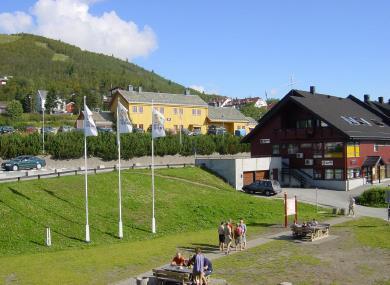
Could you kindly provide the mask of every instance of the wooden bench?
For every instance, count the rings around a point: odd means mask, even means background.
[[[157,284],[160,285],[165,284],[171,282],[171,283],[188,284],[192,284],[192,274],[188,272],[184,272],[172,271],[161,268],[162,269],[153,269],[153,274],[157,279]]]
[[[321,239],[327,237],[329,234],[330,225],[328,224],[309,225],[307,226],[297,225],[295,224],[291,226],[292,233],[294,238],[297,238],[310,241],[313,241]]]

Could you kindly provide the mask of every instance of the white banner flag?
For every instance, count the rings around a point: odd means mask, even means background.
[[[294,215],[296,213],[295,204],[295,198],[288,198],[287,201],[287,216],[292,215]]]
[[[98,136],[98,134],[96,126],[93,120],[92,113],[89,109],[85,103],[83,112],[84,116],[84,131],[86,136]]]
[[[119,114],[117,130],[120,133],[131,133],[132,131],[132,125],[128,115],[128,111],[118,100],[118,116]]]
[[[165,137],[165,133],[164,126],[165,119],[163,115],[160,112],[155,109],[153,109],[152,124],[152,138]]]

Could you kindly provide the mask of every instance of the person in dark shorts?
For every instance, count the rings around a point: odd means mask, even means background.
[[[224,251],[225,243],[225,233],[224,222],[221,222],[220,226],[218,228],[219,244],[220,251]]]

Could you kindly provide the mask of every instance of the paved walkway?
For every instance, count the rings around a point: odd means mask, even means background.
[[[283,191],[287,192],[290,197],[296,195],[299,201],[313,204],[315,205],[318,200],[318,205],[323,206],[341,208],[345,208],[348,210],[349,199],[350,195],[355,197],[360,195],[363,191],[374,186],[386,186],[390,184],[390,180],[383,183],[371,185],[372,184],[367,184],[351,190],[349,191],[344,191],[321,189],[317,190],[313,188],[283,188]],[[359,215],[363,216],[367,216],[387,220],[387,208],[375,208],[356,205],[355,212]],[[276,197],[283,197],[283,194],[280,194]],[[316,191],[317,193],[317,199],[316,196]]]
[[[255,237],[254,239],[248,240],[247,245],[247,249],[253,248],[267,243],[275,240],[286,239],[291,237],[291,231],[284,228],[280,226],[280,230],[278,233]],[[223,252],[222,254],[217,248],[217,250],[208,252],[206,255],[210,260],[214,260],[226,256]],[[335,218],[325,222],[331,224],[329,225],[334,225],[342,223],[351,220],[352,218],[344,216]],[[136,285],[136,277],[132,277],[113,284],[117,285]],[[153,275],[152,271],[148,271],[137,276],[140,277],[148,277]],[[241,251],[232,250],[230,254],[235,254]],[[160,267],[165,266],[164,264]]]

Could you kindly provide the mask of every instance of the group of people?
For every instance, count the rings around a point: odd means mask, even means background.
[[[302,226],[303,227],[313,227],[318,225],[319,224],[317,220],[316,222],[316,219],[313,218],[312,221],[306,222],[307,221],[303,221]]]
[[[192,271],[193,281],[196,285],[207,285],[208,281],[207,276],[211,275],[213,270],[212,264],[210,260],[202,254],[200,247],[195,249],[195,254],[187,260],[184,257],[179,251],[172,260],[171,263],[172,266],[180,266],[192,267]]]
[[[225,252],[225,254],[229,254],[231,247],[235,247],[235,251],[245,249],[247,241],[246,242],[247,227],[242,218],[238,223],[234,224],[231,219],[229,221],[223,222],[222,221],[218,228],[219,243],[219,247],[220,251]],[[234,240],[234,245],[232,244]]]

